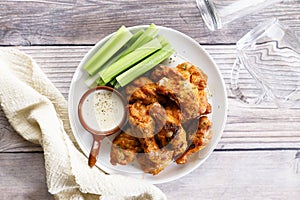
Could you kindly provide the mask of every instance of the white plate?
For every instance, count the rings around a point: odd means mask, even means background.
[[[96,165],[107,173],[114,174],[120,174],[143,179],[154,184],[168,182],[179,178],[189,173],[201,165],[205,161],[215,148],[222,134],[226,122],[227,114],[227,96],[224,82],[220,72],[210,55],[196,42],[192,39],[184,34],[175,30],[165,27],[157,26],[159,29],[159,33],[165,36],[176,50],[176,54],[181,56],[177,56],[176,62],[172,64],[174,65],[181,62],[181,57],[201,68],[208,76],[208,86],[210,97],[209,101],[211,102],[213,112],[209,116],[212,122],[212,129],[213,137],[209,144],[202,150],[192,156],[189,160],[187,164],[179,165],[173,163],[157,175],[154,176],[143,172],[136,163],[129,164],[125,166],[118,165],[114,166],[110,164],[110,152],[111,138],[105,139],[102,143],[99,157]],[[80,147],[86,156],[88,157],[92,143],[92,136],[81,125],[78,118],[78,104],[81,97],[88,88],[83,81],[89,76],[83,69],[83,67],[86,62],[103,44],[112,35],[109,35],[97,43],[85,56],[76,70],[72,80],[69,93],[68,103],[69,116],[72,129],[76,139]],[[133,33],[142,28],[144,29],[149,26],[136,26],[129,28]]]

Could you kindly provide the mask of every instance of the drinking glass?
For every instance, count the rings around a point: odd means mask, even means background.
[[[284,0],[224,0],[196,0],[198,7],[204,21],[210,30],[214,31],[222,28],[226,24],[230,22],[243,17],[250,14],[279,2],[281,2]]]
[[[291,107],[296,105],[300,106],[300,44],[299,37],[289,28],[284,26],[276,19],[272,19],[259,25],[250,31],[237,42],[237,57],[232,69],[231,80],[231,89],[234,95],[243,102],[249,104],[258,104],[268,97],[275,102],[278,107]],[[241,67],[244,67],[255,80],[257,86],[261,92],[257,95],[245,95],[239,86],[239,74]]]

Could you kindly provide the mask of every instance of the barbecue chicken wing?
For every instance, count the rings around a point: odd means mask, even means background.
[[[207,76],[203,71],[196,66],[190,63],[186,62],[178,65],[177,64],[176,71],[177,71],[187,80],[192,84],[196,86],[198,90],[196,97],[196,101],[199,103],[200,115],[212,113],[211,112],[211,106],[208,102],[207,94],[206,90],[208,77]]]
[[[142,154],[138,154],[137,156],[137,160],[139,163],[143,171],[155,175],[157,174],[167,167],[173,160],[173,151],[171,151],[165,148],[160,149],[156,142],[154,137],[149,137],[151,138],[139,138],[140,143],[142,144],[142,148],[144,149],[144,153]]]
[[[151,78],[158,81],[157,93],[168,97],[178,105],[182,112],[182,116],[183,122],[200,116],[200,110],[199,105],[196,100],[197,99],[198,91],[196,87],[188,81],[178,72],[174,69],[169,67],[161,66],[157,68],[152,72]]]
[[[128,99],[129,101],[131,96],[134,92],[134,91],[145,85],[153,83],[154,82],[150,79],[146,77],[142,76],[143,77],[140,77],[135,80],[127,86],[126,87],[126,95]]]
[[[112,165],[116,165],[117,163],[123,165],[125,165],[133,161],[137,153],[142,152],[142,148],[140,143],[138,139],[125,132],[121,132],[118,136],[115,137],[112,144],[110,156],[110,161]],[[130,130],[126,131],[130,133]]]
[[[143,102],[139,101],[136,102],[128,105],[128,111],[129,115],[128,116],[128,120],[134,131],[132,132],[133,136],[141,138],[146,137],[152,137],[155,133],[155,121],[152,116],[149,115],[149,109],[159,103],[156,103],[148,105],[143,104]]]
[[[189,126],[187,141],[188,139],[188,148],[176,161],[177,164],[182,164],[186,163],[188,159],[192,154],[197,152],[205,147],[210,140],[211,138],[211,123],[207,116],[201,116],[199,120],[198,127],[196,128],[194,127],[195,123],[192,123],[190,127]],[[189,132],[190,129],[193,132]]]
[[[211,137],[211,122],[205,115],[211,112],[211,106],[208,101],[207,94],[207,75],[197,67],[189,63],[183,63],[174,68],[163,66],[158,66],[150,73],[150,77],[139,77],[124,89],[128,100],[128,131],[124,132],[117,136],[113,142],[111,153],[111,163],[124,165],[134,160],[135,156],[143,171],[155,175],[159,173],[171,163],[175,160],[177,164],[184,164],[192,154],[197,152],[206,146]]]
[[[182,154],[186,149],[187,148],[186,133],[184,129],[182,128],[181,124],[182,116],[180,110],[177,106],[178,105],[170,104],[165,109],[166,113],[166,117],[164,125],[161,130],[160,130],[156,136],[160,148],[164,148],[165,147],[171,150],[174,150],[174,154],[173,157],[176,158]]]

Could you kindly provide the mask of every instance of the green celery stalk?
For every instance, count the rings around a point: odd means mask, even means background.
[[[102,86],[106,85],[104,82],[100,77],[96,82],[96,86]]]
[[[128,42],[113,56],[105,65],[106,66],[108,66],[112,64],[117,61],[120,57],[129,54],[125,52],[127,51],[127,49],[131,48],[131,47],[137,40],[138,39],[143,35],[145,31],[141,29],[142,30],[140,30],[134,34]]]
[[[117,52],[113,55],[113,57],[108,60],[103,66],[100,70],[106,69],[105,68],[113,63],[117,60],[123,55],[127,48],[128,48],[142,35],[145,31],[141,29],[133,35],[129,41]],[[93,75],[88,77],[85,81],[85,84],[90,88],[97,86],[97,80],[100,78],[98,73],[97,73]]]
[[[120,87],[120,85],[117,81],[114,86],[115,89],[119,89]]]
[[[105,83],[107,83],[120,73],[140,61],[147,57],[149,55],[161,48],[162,48],[162,46],[157,38],[154,38],[154,39],[142,46],[138,48],[132,52],[121,58],[117,61],[102,71],[99,72],[99,74],[102,79]]]
[[[160,42],[162,46],[165,46],[170,43],[169,42],[165,37],[166,36],[160,35],[156,38],[160,41]]]
[[[116,79],[118,81],[119,85],[123,87],[125,86],[135,79],[153,68],[166,59],[170,56],[171,56],[174,51],[173,47],[168,43],[162,48],[145,59],[139,63],[128,70],[117,76]]]
[[[91,57],[85,65],[84,68],[90,75],[93,75],[98,72],[101,68],[118,50],[122,48],[122,46],[126,44],[130,39],[133,35],[125,26],[121,26],[113,36]]]
[[[85,80],[85,84],[90,88],[92,88],[96,86],[97,86],[97,80],[99,79],[99,75],[98,74],[94,74],[96,75],[90,76]]]
[[[112,80],[108,83],[112,86],[114,86],[117,82],[117,80],[115,79]]]
[[[157,29],[156,25],[152,23],[149,26],[141,36],[126,50],[122,56],[126,55],[131,52],[147,43],[153,39],[157,36],[159,30]]]

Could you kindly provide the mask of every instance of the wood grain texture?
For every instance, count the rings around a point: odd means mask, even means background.
[[[0,45],[24,45],[83,44],[93,44],[100,39],[113,32],[122,25],[131,26],[154,23],[160,25],[173,28],[189,35],[202,44],[222,44],[235,43],[243,35],[260,22],[264,21],[272,17],[276,17],[286,24],[294,29],[300,34],[300,0],[286,0],[282,3],[277,4],[225,26],[222,30],[214,32],[209,31],[203,22],[195,0],[163,0],[159,1],[143,0],[110,0],[44,0],[7,0],[0,3]]]
[[[184,177],[172,182],[157,185],[166,195],[170,199],[190,200],[203,199],[225,200],[240,199],[248,200],[275,199],[295,200],[300,196],[300,151],[241,151],[227,152],[219,151],[213,153],[203,165]],[[37,153],[33,154],[27,153],[0,153],[0,199],[54,199],[47,191],[45,180],[45,175],[43,157],[43,153]]]
[[[238,102],[232,95],[229,89],[231,67],[234,61],[235,55],[235,45],[204,45],[203,47],[209,52],[217,64],[225,80],[228,93],[229,106],[228,111],[228,118],[223,136],[217,148],[218,149],[281,149],[300,148],[300,114],[299,109],[282,110],[276,109],[272,103],[268,102],[261,106],[250,108]],[[73,73],[83,57],[92,46],[74,46],[70,47],[58,46],[32,46],[30,47],[19,47],[19,49],[25,52],[34,58],[53,83],[62,93],[68,99],[68,92]],[[0,152],[41,151],[39,146],[26,142],[15,133],[8,123],[2,111],[0,113]],[[242,88],[246,91],[255,88],[245,69],[241,70],[241,81],[246,87]]]
[[[160,185],[159,186],[167,195],[169,199],[179,199],[184,200],[199,199],[230,200],[234,199],[255,200],[283,199],[288,200],[299,199],[300,193],[300,179],[299,166],[300,168],[299,152],[295,151],[252,151],[248,152],[237,151],[233,152],[214,152],[204,164],[190,174],[176,181]]]
[[[16,154],[6,153],[0,153],[0,191],[0,199],[42,199],[44,200],[49,199],[53,199],[52,195],[48,193],[46,183],[43,153],[20,153]]]

